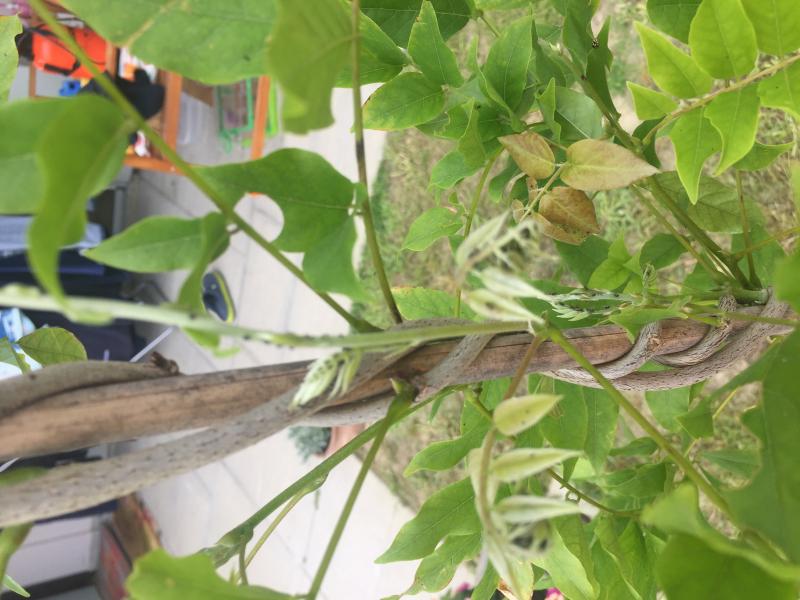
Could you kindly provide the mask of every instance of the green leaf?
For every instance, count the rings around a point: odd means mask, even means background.
[[[583,287],[588,286],[591,275],[607,258],[610,246],[609,242],[598,236],[591,235],[583,243],[577,246],[570,244],[556,242],[556,248],[563,262],[575,276]]]
[[[411,225],[403,245],[404,249],[415,251],[422,251],[426,249],[439,239],[457,233],[463,225],[462,218],[455,209],[449,207],[437,206],[426,211],[416,218]]]
[[[748,74],[755,65],[758,54],[755,31],[742,6],[740,0],[703,0],[691,24],[689,42],[693,57],[704,70],[717,79],[736,78]]]
[[[734,91],[723,94],[714,99],[706,108],[705,115],[720,134],[722,142],[722,152],[716,171],[717,176],[747,155],[753,147],[758,127],[760,102],[756,85],[752,85]]]
[[[757,171],[771,166],[777,158],[793,149],[795,145],[793,142],[775,145],[766,145],[756,142],[751,149],[743,158],[733,165],[735,169],[743,171]]]
[[[184,282],[180,290],[177,303],[180,307],[194,312],[201,313],[205,310],[202,299],[202,280],[210,263],[223,253],[227,249],[229,242],[229,235],[226,228],[226,219],[219,213],[211,213],[203,217],[201,224],[202,239],[200,245],[201,249],[198,260]],[[199,344],[210,347],[215,347],[219,345],[220,336],[215,333],[187,329],[186,332]]]
[[[648,70],[655,83],[664,91],[680,98],[691,98],[700,96],[710,91],[713,82],[712,78],[699,67],[694,59],[680,50],[661,34],[637,22],[636,27],[639,34],[647,60]]]
[[[242,163],[235,163],[199,169],[203,175],[232,207],[248,192],[259,193],[270,197],[280,208],[283,214],[283,228],[274,243],[279,249],[289,252],[304,252],[315,246],[320,240],[339,228],[342,223],[349,218],[348,212],[353,202],[354,185],[337,171],[323,158],[317,154],[299,149],[288,148],[275,151],[258,160]]]
[[[677,432],[681,430],[681,425],[677,418],[684,415],[688,412],[691,399],[691,387],[683,387],[669,390],[647,391],[645,394],[646,401],[651,412],[658,423],[667,430],[673,432]]]
[[[699,226],[708,231],[715,232],[737,233],[742,231],[742,223],[741,212],[737,190],[726,186],[714,179],[704,176],[700,177],[698,198],[695,204],[691,204],[678,176],[673,172],[659,174],[656,178],[659,185],[669,193]],[[754,202],[746,197],[745,208],[749,222],[753,225],[759,225],[763,224],[764,219]]]
[[[422,0],[363,0],[361,4],[362,11],[376,22],[398,45],[406,47],[409,41],[410,34],[416,18],[420,11]],[[472,16],[467,0],[432,0],[432,4],[437,13],[438,23],[443,38],[447,39],[464,27]]]
[[[631,257],[626,248],[623,237],[619,237],[610,245],[608,253],[608,257],[593,271],[588,283],[588,287],[595,289],[616,290],[625,284],[632,275],[632,271],[626,266]]]
[[[797,597],[794,585],[776,580],[768,576],[765,572],[744,559],[716,552],[697,538],[681,535],[677,535],[671,538],[658,560],[657,569],[658,581],[670,600],[706,600],[710,598],[736,598],[761,597],[777,600],[792,600]]]
[[[352,46],[352,29],[348,10],[340,0],[318,0],[312,3],[289,0],[278,0],[278,16],[269,43],[269,66],[271,75],[279,82],[284,95],[282,110],[283,123],[287,130],[297,133],[305,133],[310,130],[323,128],[333,123],[333,116],[330,107],[331,94],[339,73],[347,62]]]
[[[434,166],[431,172],[430,185],[437,188],[444,189],[450,189],[465,178],[471,176],[477,171],[479,167],[472,167],[468,165],[463,154],[457,150],[453,150],[447,154],[439,161]]]
[[[465,423],[465,416],[462,412],[462,423],[466,426],[460,437],[450,440],[434,442],[416,454],[405,469],[404,476],[408,477],[419,471],[425,470],[434,471],[441,471],[449,469],[457,465],[471,450],[480,446],[486,433],[489,429],[490,423],[481,415],[469,424]],[[467,403],[463,411],[475,410]]]
[[[40,284],[58,300],[63,300],[63,293],[58,274],[58,259],[61,248],[79,241],[84,235],[86,224],[86,204],[88,199],[103,189],[116,175],[121,166],[130,126],[116,106],[103,98],[93,95],[81,95],[65,101],[67,105],[50,124],[37,141],[36,154],[44,181],[44,188],[40,207],[28,230],[28,257],[31,268]]]
[[[412,72],[405,72],[390,80],[371,95],[364,105],[364,126],[370,129],[389,130],[403,129],[428,122],[437,116],[444,107],[444,94],[442,88],[429,80],[423,74]]]
[[[30,371],[30,367],[27,363],[24,355],[16,351],[14,347],[8,338],[2,337],[4,338],[0,338],[0,362],[19,369],[23,373]]]
[[[673,143],[675,149],[677,171],[692,204],[698,202],[700,177],[704,164],[709,157],[722,149],[722,141],[716,130],[705,116],[704,108],[697,108],[685,114],[679,118],[670,132],[669,136]]]
[[[682,244],[673,235],[664,233],[659,233],[650,238],[643,246],[639,255],[639,264],[642,268],[648,264],[652,265],[655,269],[661,269],[669,266],[679,259],[686,250]]]
[[[574,143],[567,148],[567,162],[561,173],[561,179],[568,185],[579,190],[609,190],[625,187],[636,181],[657,173],[658,169],[639,158],[627,149],[608,141],[588,139]]]
[[[651,308],[635,306],[631,306],[623,309],[617,314],[609,317],[610,321],[624,328],[628,332],[628,336],[632,341],[636,339],[643,327],[648,324],[670,318],[687,318],[680,310],[673,308]]]
[[[744,478],[749,479],[761,465],[756,451],[749,449],[724,449],[715,451],[705,451],[700,453],[700,457],[718,466],[727,471]]]
[[[699,509],[699,499],[697,490],[693,485],[685,483],[658,500],[643,511],[642,518],[644,523],[657,527],[665,533],[689,536],[701,541],[714,551],[720,554],[741,558],[767,572],[773,577],[785,581],[797,581],[800,577],[800,567],[775,560],[766,556],[744,544],[727,538],[708,524]]]
[[[272,30],[276,14],[276,0],[245,0],[228,10],[221,10],[216,0],[189,0],[182,2],[142,2],[132,3],[127,0],[65,0],[61,4],[85,20],[104,38],[121,47],[126,47],[136,56],[163,69],[180,73],[184,76],[210,84],[231,83],[266,73],[267,40]]]
[[[22,25],[18,17],[14,16],[0,16],[0,104],[6,101],[11,87],[16,76],[19,56],[14,38],[22,32]]]
[[[755,30],[759,49],[763,52],[779,56],[783,56],[800,48],[800,11],[797,4],[794,0],[742,0],[743,6]]]
[[[486,154],[479,126],[480,114],[477,105],[472,100],[467,127],[458,142],[458,150],[464,157],[467,167],[477,169],[484,165],[486,158]]]
[[[26,354],[44,366],[61,363],[87,361],[87,354],[82,344],[73,333],[58,327],[44,327],[20,338],[17,343]]]
[[[580,67],[581,71],[586,71],[589,55],[593,49],[595,38],[592,32],[591,21],[594,10],[590,3],[585,0],[572,0],[564,3],[563,9],[564,17],[562,36],[563,44],[568,50],[573,61]]]
[[[538,134],[532,131],[499,138],[500,143],[504,146],[520,169],[529,176],[535,179],[544,179],[550,176],[555,168],[555,158],[552,150],[546,140]]]
[[[355,300],[367,301],[368,297],[361,284],[353,266],[353,250],[357,238],[354,220],[350,218],[343,222],[335,229],[329,233],[305,253],[302,265],[303,271],[311,285],[317,290],[344,294]]]
[[[541,558],[534,560],[535,564],[547,572],[563,595],[571,600],[594,600],[596,596],[594,588],[584,562],[577,557],[571,549],[567,547],[560,530],[564,522],[577,525],[578,530],[583,529],[579,517],[565,517],[556,521],[561,525],[552,528],[548,550]],[[588,542],[585,542],[586,553],[588,556]],[[587,555],[584,559],[591,565],[590,559]]]
[[[392,292],[402,316],[407,320],[415,320],[440,317],[445,318],[452,317],[455,313],[455,297],[443,291],[417,287],[393,288]],[[468,307],[462,306],[462,317],[473,319],[474,315]]]
[[[761,98],[762,105],[769,108],[778,108],[786,111],[797,119],[800,119],[800,62],[796,62],[787,68],[781,70],[770,77],[761,81],[758,86],[758,92]]]
[[[577,391],[579,387],[560,381],[554,381],[553,386],[554,393],[563,396],[557,407],[540,421],[539,427],[544,437],[555,447],[579,450],[583,450],[586,444],[589,428],[588,418],[589,410],[582,393]],[[566,480],[570,478],[575,466],[576,460],[569,460],[564,464],[563,475]]]
[[[1,591],[3,586],[13,592],[25,598],[31,597],[29,592],[9,575],[8,574],[4,574],[0,588]]]
[[[34,214],[39,210],[44,188],[44,173],[37,156],[41,141],[51,126],[58,127],[58,119],[67,109],[75,107],[66,99],[38,99],[36,100],[22,101],[0,106],[0,130],[4,132],[0,139],[0,178],[3,182],[3,193],[0,197],[0,214]]]
[[[761,224],[751,222],[750,233],[750,244],[761,246],[751,252],[757,276],[765,286],[773,284],[777,266],[787,256],[783,248]],[[748,247],[743,234],[734,234],[731,241],[731,251],[735,253],[742,252]],[[746,269],[748,264],[744,255],[739,261],[740,267]]]
[[[657,119],[669,114],[677,108],[678,104],[675,100],[660,92],[631,82],[626,83],[632,95],[637,117],[642,120]]]
[[[528,67],[532,52],[532,19],[528,16],[515,21],[503,29],[499,38],[493,43],[482,71],[491,85],[499,94],[507,106],[514,110],[519,106],[526,84]]]
[[[639,509],[648,504],[657,497],[662,495],[667,487],[671,486],[673,467],[664,463],[646,464],[635,467],[612,472],[594,480],[606,493],[608,504],[614,508],[626,510],[634,510]]]
[[[457,87],[463,84],[463,78],[460,72],[455,55],[445,42],[439,29],[436,13],[430,1],[426,0],[422,2],[421,10],[417,19],[412,28],[408,46],[408,51],[415,63],[429,80],[437,84]]]
[[[490,562],[487,566],[483,576],[473,591],[470,600],[492,600],[495,594],[496,589],[499,584],[499,575]]]
[[[395,76],[407,65],[409,61],[405,54],[385,32],[371,19],[362,13],[359,20],[359,32],[361,36],[359,51],[359,59],[360,81],[362,85],[371,83],[388,81]],[[352,87],[352,63],[348,62],[338,74],[336,82],[337,87]]]
[[[422,506],[417,515],[403,526],[386,552],[375,560],[380,564],[422,558],[431,554],[441,540],[450,535],[466,535],[480,532],[480,524],[475,508],[473,488],[468,477],[438,491],[429,497]]]
[[[796,434],[794,425],[800,418],[800,406],[796,401],[795,390],[800,352],[800,332],[795,332],[784,341],[766,373],[763,385],[763,399],[758,411],[763,427],[761,439],[761,469],[747,487],[727,492],[727,498],[733,513],[740,522],[761,532],[782,548],[791,561],[797,562],[800,558],[800,523],[793,517],[800,509],[800,473],[793,458],[800,453],[800,439]]]
[[[422,560],[415,574],[415,579],[410,589],[404,593],[410,595],[417,594],[423,591],[436,592],[443,590],[452,580],[459,565],[463,562],[476,557],[481,548],[481,534],[475,534],[456,536],[448,536],[440,546],[431,554]]]
[[[199,257],[202,237],[201,226],[202,219],[186,219],[164,216],[153,216],[141,220],[119,234],[104,241],[99,245],[84,252],[85,256],[97,262],[128,271],[140,273],[154,273],[194,267]]]
[[[777,268],[775,276],[775,285],[777,296],[781,299],[790,303],[795,310],[800,310],[800,252],[796,252],[782,261]]]
[[[648,0],[647,5],[648,14],[654,25],[664,32],[688,44],[690,25],[702,0]]]
[[[547,86],[537,97],[537,101],[541,110],[544,121],[551,131],[553,137],[553,141],[557,142],[561,142],[561,124],[555,118],[557,101],[556,96],[556,90],[557,86],[554,78],[551,78]]]
[[[602,114],[598,106],[586,95],[564,87],[555,86],[555,110],[554,119],[559,126],[560,136],[560,141],[568,143],[589,138],[599,138],[603,136]]]
[[[642,456],[647,456],[652,454],[659,449],[657,443],[649,437],[641,437],[633,440],[624,446],[610,449],[612,450],[608,453],[612,456],[621,456],[625,457]]]
[[[505,435],[514,436],[528,429],[540,421],[556,404],[561,397],[553,394],[531,394],[507,399],[497,406],[493,414],[495,425],[499,431]]]
[[[216,573],[211,558],[205,554],[199,553],[183,557],[174,557],[159,549],[151,552],[136,560],[133,570],[125,585],[132,600],[183,600],[189,598],[196,600],[283,600],[290,600],[293,596],[261,587],[245,585],[237,585],[223,579]]]
[[[604,514],[597,518],[595,533],[603,548],[610,554],[617,566],[621,575],[629,590],[633,590],[641,598],[656,598],[656,584],[653,572],[656,555],[651,539],[638,523],[630,519],[615,517]]]

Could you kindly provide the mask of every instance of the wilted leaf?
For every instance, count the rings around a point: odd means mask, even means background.
[[[639,158],[627,149],[607,141],[586,139],[572,144],[567,150],[567,163],[561,174],[561,179],[571,187],[581,190],[609,190],[625,187],[641,179],[657,173],[658,169]]]
[[[551,190],[541,199],[538,213],[552,224],[563,228],[568,231],[574,231],[582,233],[584,238],[593,233],[599,233],[600,229],[597,222],[594,204],[584,192],[570,188],[562,187],[556,187]]]
[[[555,167],[555,160],[553,152],[546,140],[538,134],[532,131],[498,138],[500,142],[507,150],[519,168],[529,176],[535,179],[544,179],[551,175]]]

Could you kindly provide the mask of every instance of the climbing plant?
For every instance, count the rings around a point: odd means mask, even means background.
[[[330,100],[334,87],[352,88],[358,181],[350,181],[318,154],[288,147],[251,162],[213,166],[190,165],[165,144],[107,78],[97,77],[106,95],[18,101],[0,106],[0,213],[34,215],[28,234],[28,260],[41,288],[0,287],[0,304],[60,310],[78,322],[101,323],[118,316],[178,325],[198,343],[222,353],[242,340],[332,348],[272,415],[290,423],[329,404],[353,385],[419,345],[446,339],[460,340],[441,368],[420,381],[395,380],[395,396],[384,417],[232,530],[214,546],[181,558],[154,551],[138,561],[127,584],[131,598],[298,598],[247,583],[247,564],[298,500],[320,487],[330,470],[360,447],[371,445],[306,598],[316,598],[361,485],[389,428],[429,403],[461,402],[460,436],[419,450],[406,474],[460,468],[465,477],[430,496],[377,562],[421,560],[414,581],[398,595],[443,591],[461,563],[477,560],[479,573],[473,600],[489,600],[499,589],[507,598],[530,599],[534,590],[557,587],[567,599],[797,598],[800,579],[800,494],[797,377],[800,343],[793,310],[800,310],[800,254],[785,255],[783,244],[800,230],[770,231],[758,196],[744,193],[752,174],[780,163],[794,180],[795,201],[800,202],[800,173],[794,136],[775,146],[758,141],[759,119],[766,109],[800,120],[800,4],[791,0],[646,0],[647,22],[604,22],[598,0],[258,0],[131,3],[124,0],[61,0],[101,35],[157,66],[215,85],[267,73],[281,87],[283,128],[300,135],[332,124]],[[97,262],[134,272],[187,271],[179,296],[159,307],[66,296],[57,277],[58,252],[84,234],[87,199],[108,185],[120,167],[130,134],[139,129],[216,207],[200,219],[150,216],[86,253]],[[450,144],[450,151],[430,169],[430,206],[410,226],[404,252],[425,252],[444,238],[453,252],[452,292],[421,288],[393,290],[382,261],[366,174],[363,129],[394,131],[413,128]],[[250,237],[347,321],[353,332],[343,336],[301,336],[221,323],[203,313],[200,280],[235,235]],[[0,493],[0,574],[27,533],[30,520],[98,500],[85,479],[10,470]],[[606,240],[596,214],[597,192],[623,190],[658,221],[661,231],[634,249],[625,237]],[[646,79],[628,84],[639,124],[626,128],[607,79],[614,59],[608,40],[636,31],[647,61]],[[506,370],[514,376],[469,384],[458,377],[495,334],[532,332],[530,349]],[[698,452],[698,442],[715,437],[715,424],[740,386],[759,381],[763,390],[759,403],[739,416],[756,443]],[[86,358],[67,332],[54,331],[0,346],[0,361],[28,370],[24,352],[44,365]],[[143,467],[101,492],[112,496],[172,474],[170,458],[189,469],[220,435],[202,433],[175,453],[150,453]],[[576,349],[569,328],[622,326],[634,343],[626,355],[597,366]],[[280,206],[285,224],[276,239],[268,240],[235,210],[246,193],[265,194]],[[688,351],[660,353],[661,324],[669,319],[706,323],[710,332]],[[20,30],[17,17],[0,17],[0,99],[4,99],[17,63],[13,40]],[[358,222],[363,227],[381,298],[371,298],[352,263]],[[348,311],[340,298],[381,302],[395,326],[383,331]],[[568,367],[527,375],[544,341],[560,347],[574,362]],[[260,417],[240,422],[238,443],[247,445],[274,431]],[[30,4],[77,57],[84,55],[39,0]],[[545,276],[536,267],[545,239],[552,240],[561,267]],[[469,26],[469,50],[462,61],[447,43]],[[769,345],[769,349],[734,377],[731,367]],[[255,527],[272,516],[266,536],[252,545]],[[704,384],[720,370],[730,378],[716,389]],[[239,557],[228,582],[214,572]],[[381,84],[364,101],[360,85]],[[32,502],[37,485],[51,497]],[[24,592],[4,573],[4,586]],[[285,253],[303,254],[299,267]],[[491,202],[495,217],[480,217]],[[217,446],[217,458],[235,446]]]

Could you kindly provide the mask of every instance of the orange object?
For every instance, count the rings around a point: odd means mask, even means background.
[[[54,36],[47,27],[42,26],[33,30],[33,65],[39,70],[56,73],[77,79],[92,78],[91,72],[79,63],[76,57]],[[92,31],[87,29],[70,29],[71,34],[100,70],[104,71],[106,67],[106,52],[107,44],[102,38]]]

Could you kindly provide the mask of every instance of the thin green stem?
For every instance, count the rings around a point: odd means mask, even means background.
[[[756,72],[728,86],[722,87],[707,95],[701,98],[691,102],[669,114],[646,135],[642,142],[644,146],[647,146],[655,135],[662,129],[683,115],[695,109],[706,105],[712,101],[720,95],[746,87],[754,82],[774,74],[779,71],[792,65],[800,59],[800,54],[794,54],[765,69]]]
[[[778,242],[794,235],[800,234],[800,226],[781,231],[772,236],[755,243],[738,252],[732,254],[732,257],[737,260],[762,248],[774,242]]]
[[[319,487],[333,469],[355,453],[359,449],[375,438],[383,426],[383,421],[379,421],[366,429],[299,479],[294,482],[274,497],[246,520],[225,534],[222,539],[240,539],[250,533],[276,510],[294,497],[310,488]],[[430,403],[438,396],[434,395],[425,400],[402,410],[396,414],[392,415],[392,423],[396,423],[401,421]]]
[[[733,521],[726,501],[696,469],[692,463],[662,435],[628,399],[614,387],[612,383],[600,373],[597,368],[576,349],[560,330],[550,328],[549,336],[556,343],[572,358],[582,367],[588,371],[598,383],[633,420],[644,430],[697,487],[708,497],[710,501]]]
[[[203,176],[180,156],[141,116],[138,111],[127,99],[111,80],[102,73],[75,40],[55,18],[40,0],[32,0],[31,5],[38,15],[66,47],[93,74],[94,80],[120,109],[134,127],[142,131],[164,158],[176,167],[184,176],[195,184],[212,202],[225,217],[288,270],[358,331],[368,331],[376,329],[371,325],[353,316],[328,294],[317,290],[310,284],[301,270],[235,212],[233,206],[224,199]]]
[[[735,178],[743,229],[743,239],[746,248],[752,245],[750,233],[750,227],[748,214],[746,209],[741,172],[738,168],[735,172]],[[757,275],[755,267],[754,260],[752,253],[748,252],[746,255],[747,259],[749,280],[752,286],[760,289],[761,283]]]
[[[727,406],[732,400],[735,396],[739,389],[737,388],[730,392],[714,413],[712,416],[712,424],[718,418]],[[688,458],[692,451],[697,445],[700,441],[701,438],[697,437],[698,438],[694,438],[684,453],[684,455]]]
[[[387,415],[380,423],[373,442],[363,462],[341,514],[338,520],[307,595],[307,600],[316,600],[338,544],[351,514],[366,477],[388,431],[393,422],[393,414],[399,412],[413,401],[415,391],[410,385],[401,383],[396,397],[390,406]]]
[[[467,216],[464,229],[464,240],[470,235],[472,226],[482,194],[482,193],[491,170],[503,150],[499,149],[491,156],[489,161],[484,168],[475,191]],[[461,311],[462,290],[460,286],[456,289],[455,313],[455,317],[459,319]]]
[[[246,549],[243,545],[239,553],[238,557],[239,565],[238,578],[242,583],[244,585],[249,585],[246,569],[247,569],[247,565],[245,553],[246,553]]]
[[[672,198],[658,181],[652,177],[648,179],[649,184],[648,188],[656,199],[668,209],[675,217],[710,254],[723,264],[738,284],[745,288],[750,288],[750,283],[735,261],[730,258],[684,211]]]
[[[723,276],[706,257],[695,249],[692,245],[669,221],[655,206],[651,200],[637,187],[633,185],[632,189],[634,193],[645,206],[656,218],[681,244],[697,261],[709,274],[715,281],[720,282],[726,280]]]
[[[360,45],[361,41],[360,28],[360,0],[352,0],[352,31],[353,35],[352,46],[352,80],[355,150],[358,167],[359,184],[363,187],[360,191],[361,200],[360,205],[365,229],[367,245],[385,303],[394,322],[401,323],[402,317],[393,296],[380,250],[370,201],[364,140],[364,134],[360,75]]]
[[[759,315],[752,315],[747,313],[735,312],[729,312],[721,311],[715,314],[735,320],[752,322],[756,322],[789,327],[796,328],[800,325],[800,320],[794,319],[788,319],[764,317]]]
[[[481,14],[479,18],[488,28],[496,37],[500,37],[500,33],[498,29],[489,21],[485,14]]]
[[[536,209],[544,195],[549,191],[560,176],[566,165],[567,164],[561,164],[554,172],[551,177],[547,180],[545,184],[537,193],[534,199],[526,208],[523,214],[522,218],[529,216],[530,212]]]
[[[279,525],[294,507],[307,495],[313,491],[317,490],[321,485],[315,484],[297,493],[287,502],[273,521],[272,521],[253,547],[248,553],[244,561],[244,567],[240,565],[239,572],[234,575],[234,583],[238,583],[239,579],[239,573],[243,573],[245,568],[249,566],[263,546]],[[241,551],[244,552],[244,546]]]
[[[339,336],[306,336],[287,333],[278,333],[225,323],[205,315],[187,311],[167,305],[158,306],[139,304],[117,300],[83,297],[70,297],[66,307],[51,296],[40,293],[36,288],[14,285],[0,286],[0,305],[39,310],[62,312],[74,320],[96,324],[108,323],[115,318],[125,318],[130,320],[170,325],[218,334],[248,341],[259,341],[281,346],[306,347],[328,347],[379,348],[394,345],[415,345],[432,341],[462,337],[473,334],[495,334],[527,331],[527,322],[496,322],[448,324],[422,328],[413,328],[350,334]]]
[[[564,488],[581,500],[604,512],[620,517],[637,518],[640,513],[636,511],[621,511],[613,509],[603,504],[582,492],[573,486],[552,469],[547,469],[546,473]]]

